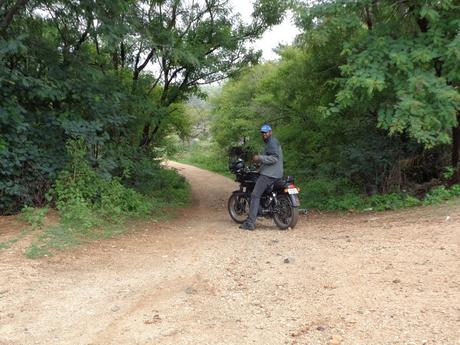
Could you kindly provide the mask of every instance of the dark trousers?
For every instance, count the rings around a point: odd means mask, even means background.
[[[260,203],[260,199],[263,193],[267,188],[269,186],[275,182],[278,178],[269,177],[264,175],[260,175],[257,180],[253,191],[251,195],[251,199],[249,213],[248,221],[251,225],[255,225],[257,217],[259,207]]]

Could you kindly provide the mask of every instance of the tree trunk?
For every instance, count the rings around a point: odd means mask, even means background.
[[[453,166],[455,173],[454,171],[453,183],[460,183],[460,166],[459,162],[460,156],[460,112],[458,112],[457,115],[457,125],[452,131],[452,168]]]
[[[149,136],[150,130],[150,125],[147,123],[145,123],[143,130],[142,136],[138,147],[145,148],[149,145],[150,139],[150,134]]]
[[[7,28],[10,24],[15,14],[23,7],[25,7],[27,4],[29,0],[19,0],[8,12],[3,19],[1,24],[0,26],[2,30],[6,30]]]

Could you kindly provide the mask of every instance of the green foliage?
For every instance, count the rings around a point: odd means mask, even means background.
[[[19,218],[26,222],[34,229],[40,228],[43,227],[44,223],[44,219],[48,211],[48,208],[42,208],[40,209],[27,206],[25,206],[21,211]]]
[[[71,158],[67,167],[60,174],[56,183],[57,207],[61,214],[62,218],[64,224],[78,225],[84,229],[89,229],[101,224],[101,220],[112,222],[119,222],[123,221],[125,217],[136,217],[145,216],[149,214],[153,208],[153,204],[139,193],[122,185],[119,179],[115,178],[108,180],[96,173],[88,164],[84,158],[86,154],[85,148],[82,140],[69,142],[68,147],[68,151]]]
[[[223,153],[219,152],[217,148],[210,143],[205,141],[206,142],[196,142],[186,148],[175,156],[173,158],[183,163],[189,164],[211,171],[224,175],[228,177],[235,177],[231,175],[228,169],[228,157]]]
[[[393,134],[404,133],[428,147],[451,142],[450,133],[452,128],[457,126],[457,115],[460,105],[458,57],[458,38],[460,7],[452,1],[439,2],[435,1],[403,3],[396,1],[370,3],[366,1],[359,1],[352,3],[337,1],[306,6],[299,14],[300,19],[307,28],[312,28],[317,23],[314,31],[329,36],[326,41],[330,42],[333,23],[347,30],[349,37],[342,42],[342,55],[347,61],[341,65],[340,89],[336,95],[336,106],[328,110],[335,112],[349,108],[362,107],[378,114],[377,125]]]
[[[256,152],[261,143],[257,128],[264,122],[270,122],[283,147],[286,173],[313,184],[306,187],[303,199],[307,207],[326,209],[392,209],[417,204],[416,199],[400,194],[402,190],[414,191],[419,186],[441,178],[449,163],[449,155],[459,147],[450,149],[446,144],[452,142],[452,129],[458,125],[459,94],[458,85],[458,56],[456,47],[458,42],[458,7],[452,2],[443,3],[432,1],[424,3],[376,2],[364,1],[327,1],[312,3],[296,3],[297,24],[304,30],[293,46],[279,49],[280,61],[251,67],[224,85],[222,92],[213,102],[215,119],[211,127],[214,141],[219,146],[214,152],[224,152],[234,144],[244,144]],[[361,197],[371,191],[382,195],[372,197]]]
[[[165,138],[173,133],[185,138],[190,131],[190,125],[184,113],[182,103],[192,94],[201,95],[198,85],[218,81],[237,73],[245,66],[256,61],[259,54],[247,48],[246,43],[260,37],[265,29],[279,21],[285,8],[285,1],[268,2],[259,0],[252,24],[245,24],[238,15],[233,13],[229,3],[218,1],[204,2],[125,0],[78,1],[38,1],[17,2],[7,1],[0,5],[0,145],[0,214],[16,213],[25,205],[43,206],[51,201],[49,192],[69,158],[64,145],[70,139],[83,139],[87,149],[85,159],[96,172],[108,180],[119,176],[123,185],[129,165],[124,154],[132,148],[140,149],[144,155],[161,154],[170,148]],[[80,189],[84,200],[92,192]],[[74,198],[75,205],[85,206]],[[114,200],[120,196],[110,195]],[[127,205],[118,205],[123,210]]]
[[[426,206],[427,205],[437,204],[450,199],[460,196],[460,185],[457,184],[448,189],[444,186],[439,186],[432,189],[425,197],[423,202]]]
[[[11,245],[17,242],[26,236],[30,231],[30,229],[23,229],[19,234],[3,242],[0,242],[0,250],[10,248]]]
[[[402,194],[390,193],[392,194],[380,195],[375,195],[369,198],[368,203],[369,206],[367,208],[377,211],[394,210],[402,208],[417,206],[421,204],[420,200],[410,195]]]
[[[304,181],[295,183],[301,188],[300,198],[301,200],[301,206],[310,209],[309,208],[327,210],[347,210],[357,208],[357,206],[361,201],[361,197],[358,203],[355,197],[357,194],[353,187],[347,184],[347,181],[343,179],[333,179],[319,178],[312,180]]]
[[[446,167],[442,173],[442,175],[443,179],[447,180],[452,178],[454,175],[455,171],[453,167]]]
[[[86,159],[87,153],[84,142],[82,139],[68,142],[67,151],[70,158],[65,168],[59,173],[54,191],[56,195],[56,205],[60,215],[60,223],[46,228],[33,242],[26,252],[27,256],[33,258],[45,255],[52,255],[53,251],[84,243],[93,239],[106,238],[125,231],[124,223],[129,219],[151,217],[162,217],[166,208],[174,208],[186,205],[190,195],[190,189],[184,178],[174,171],[161,168],[157,162],[144,158],[136,162],[124,162],[126,170],[125,177],[125,183],[136,181],[140,183],[135,186],[133,184],[125,186],[120,178],[107,179],[90,167]],[[26,214],[32,213],[28,208]]]
[[[434,205],[460,196],[460,185],[455,185],[448,189],[443,186],[437,187],[428,192],[423,200],[417,198],[406,193],[399,193],[379,194],[368,197],[361,194],[355,189],[348,185],[346,180],[331,180],[319,179],[298,184],[301,188],[300,195],[303,207],[322,210],[333,211],[378,211],[395,210],[410,207],[425,205]]]

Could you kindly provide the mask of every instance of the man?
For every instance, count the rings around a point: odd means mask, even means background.
[[[240,228],[246,230],[254,230],[261,196],[266,189],[277,180],[283,177],[283,155],[281,147],[277,139],[272,136],[272,129],[269,124],[264,124],[261,128],[260,132],[265,145],[263,153],[259,155],[254,155],[253,160],[260,165],[259,171],[260,175],[257,180],[253,191],[251,195],[250,209],[248,218],[244,223],[240,225]]]

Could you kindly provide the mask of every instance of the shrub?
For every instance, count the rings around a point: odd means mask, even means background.
[[[26,222],[33,227],[32,228],[32,229],[41,228],[44,224],[44,219],[48,210],[48,208],[35,208],[27,206],[26,206],[21,210],[20,219],[21,219]]]
[[[59,175],[56,184],[57,206],[61,214],[63,222],[75,225],[79,224],[82,229],[88,229],[98,225],[102,225],[101,215],[105,222],[120,223],[127,217],[147,216],[151,211],[153,207],[152,203],[144,196],[132,189],[126,187],[121,184],[120,179],[116,178],[109,180],[99,175],[92,169],[84,158],[85,154],[85,148],[82,141],[71,141],[68,145],[68,151],[71,158],[67,167]]]
[[[362,201],[357,192],[342,179],[333,179],[320,178],[316,179],[297,183],[301,189],[301,195],[300,195],[302,207],[333,211],[334,210],[346,210],[359,208]]]
[[[420,205],[421,201],[416,198],[405,194],[390,193],[392,194],[380,195],[375,195],[369,198],[367,207],[371,208],[373,210],[377,211],[392,210]]]
[[[174,156],[174,158],[181,162],[189,164],[208,170],[222,174],[226,176],[231,176],[231,175],[228,169],[228,157],[224,154],[219,151],[217,147],[214,146],[208,142],[204,141],[195,143],[190,146]]]
[[[438,204],[439,203],[449,199],[456,196],[460,195],[460,187],[459,185],[455,185],[450,189],[448,189],[444,186],[439,186],[434,188],[429,192],[427,193],[423,202],[426,205]]]

